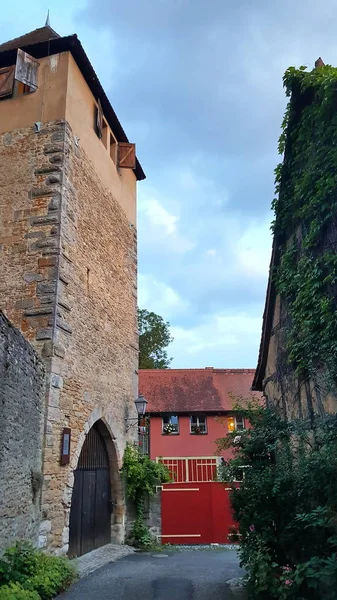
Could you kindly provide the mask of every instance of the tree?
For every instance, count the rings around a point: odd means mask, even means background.
[[[139,350],[139,369],[161,369],[168,368],[172,358],[169,358],[165,349],[173,340],[170,334],[170,323],[164,321],[162,317],[153,312],[150,312],[145,309],[138,309]]]

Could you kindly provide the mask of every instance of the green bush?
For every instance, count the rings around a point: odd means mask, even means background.
[[[130,538],[130,542],[137,547],[144,549],[148,549],[156,545],[156,541],[149,531],[145,524],[144,505],[145,499],[155,494],[157,484],[169,482],[171,478],[168,468],[160,462],[156,462],[152,460],[147,456],[140,453],[138,448],[132,445],[127,444],[125,451],[122,471],[126,485],[126,492],[128,497],[134,501],[136,509],[136,520],[133,527]]]
[[[235,458],[222,468],[222,479],[228,480],[231,472],[239,465],[245,465],[245,477],[239,489],[233,489],[231,497],[235,517],[239,525],[241,537],[241,561],[248,573],[247,588],[251,599],[282,600],[289,598],[301,600],[337,600],[337,543],[336,526],[337,504],[337,417],[327,415],[311,424],[300,421],[285,422],[273,411],[261,408],[247,410],[244,416],[254,426],[244,432],[235,432],[219,442],[220,448],[233,446]]]
[[[11,584],[0,587],[0,600],[40,600],[40,597],[37,592],[26,590],[19,584],[11,583]]]
[[[42,600],[49,600],[68,587],[74,579],[74,571],[68,560],[62,557],[47,556],[47,555],[40,553],[37,562],[37,569],[34,575],[28,579],[24,585],[24,587],[37,591]]]
[[[68,587],[75,578],[75,572],[68,560],[62,557],[49,556],[35,549],[27,542],[17,542],[15,546],[7,550],[0,561],[0,591],[8,594],[4,598],[16,598],[12,593],[10,586],[17,585],[20,592],[28,594],[28,595],[17,596],[18,598],[36,600],[49,600]]]

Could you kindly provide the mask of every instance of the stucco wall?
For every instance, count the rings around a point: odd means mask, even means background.
[[[42,438],[45,397],[44,392],[44,370],[42,362],[34,350],[17,329],[16,330],[0,311],[0,552],[19,539],[27,539],[37,544],[40,517],[42,474]]]
[[[217,451],[215,440],[226,436],[228,432],[227,417],[216,417],[209,415],[207,417],[207,434],[194,435],[190,433],[190,420],[188,415],[179,416],[179,434],[165,435],[162,432],[162,417],[153,415],[150,419],[150,457],[154,459],[161,456],[166,457],[176,457],[215,456]],[[221,454],[228,459],[231,455],[231,450],[221,452]]]
[[[32,93],[14,98],[5,98],[1,100],[0,111],[0,134],[9,131],[33,126],[35,122],[46,122],[65,118],[69,52],[59,54],[39,59],[38,80],[38,87],[36,91]]]
[[[105,133],[102,140],[98,137],[94,129],[96,100],[93,96],[73,57],[69,53],[69,60],[66,107],[66,119],[69,123],[73,132],[80,140],[81,145],[104,185],[111,190],[123,209],[129,221],[135,226],[136,220],[136,178],[134,172],[129,169],[122,169],[118,170],[110,156],[109,131],[106,136],[108,141],[105,146]]]

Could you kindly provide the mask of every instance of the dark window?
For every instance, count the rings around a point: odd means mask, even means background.
[[[206,434],[207,432],[206,416],[197,416],[194,415],[190,416],[190,433],[193,434]]]
[[[175,434],[179,433],[179,420],[177,415],[164,415],[162,421],[162,433],[165,434]]]

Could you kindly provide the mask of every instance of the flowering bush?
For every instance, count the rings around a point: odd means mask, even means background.
[[[337,539],[336,526],[337,502],[337,416],[327,416],[310,424],[303,422],[285,422],[273,411],[259,407],[248,406],[244,415],[252,423],[252,428],[241,433],[240,443],[234,443],[237,432],[230,433],[226,438],[218,441],[219,449],[233,447],[234,458],[226,464],[223,470],[223,480],[227,479],[241,465],[245,465],[245,476],[239,488],[233,486],[231,497],[235,516],[241,536],[241,561],[248,573],[247,588],[251,598],[267,599],[330,600],[337,598]]]
[[[170,423],[166,425],[165,425],[163,429],[163,433],[165,434],[169,434],[173,432],[174,430],[174,428],[172,424]]]

